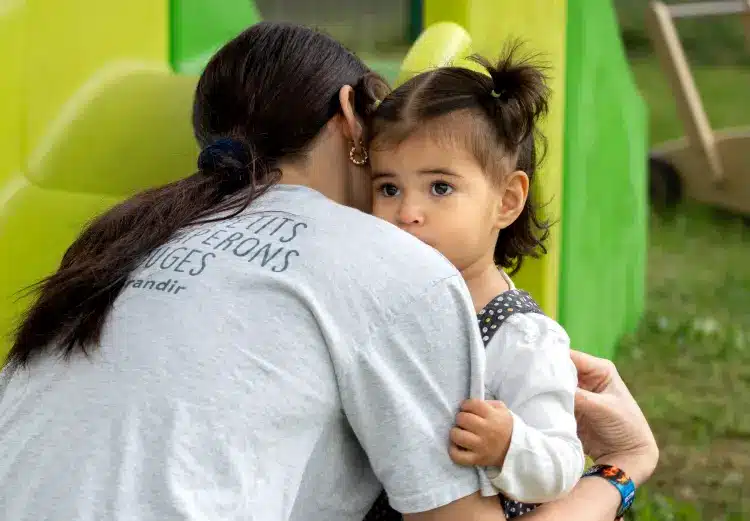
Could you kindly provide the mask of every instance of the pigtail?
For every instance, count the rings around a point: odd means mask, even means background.
[[[491,88],[487,93],[485,104],[500,133],[510,149],[518,147],[535,134],[535,129],[541,119],[548,113],[550,92],[548,85],[547,67],[542,64],[534,63],[538,56],[532,55],[518,58],[522,46],[521,42],[515,41],[508,45],[495,65],[480,55],[473,55],[470,59],[487,70],[492,80]]]
[[[525,172],[531,181],[527,203],[519,217],[499,235],[493,258],[497,264],[511,270],[511,274],[517,273],[526,257],[537,258],[547,253],[545,243],[549,236],[551,223],[541,215],[541,209],[536,194],[535,183],[536,171],[546,152],[546,138],[538,129],[540,120],[548,114],[550,92],[546,65],[537,62],[538,56],[530,55],[518,58],[523,43],[515,41],[508,45],[494,65],[483,57],[475,55],[470,58],[486,69],[491,77],[491,87],[483,103],[488,115],[494,123],[499,143],[506,149],[517,153],[516,168]]]
[[[378,107],[380,103],[387,95],[390,91],[387,81],[381,76],[374,72],[368,72],[361,77],[353,87],[354,91],[354,108],[358,115],[368,121]]]

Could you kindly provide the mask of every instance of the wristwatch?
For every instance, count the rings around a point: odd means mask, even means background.
[[[625,472],[617,467],[609,465],[594,465],[584,472],[583,477],[597,476],[605,479],[619,490],[621,497],[621,503],[617,513],[616,519],[621,519],[624,515],[631,507],[635,497],[635,485]]]

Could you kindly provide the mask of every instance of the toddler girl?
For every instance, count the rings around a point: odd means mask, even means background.
[[[547,111],[549,93],[544,72],[526,60],[514,60],[518,46],[513,46],[495,66],[477,55],[471,58],[489,74],[458,67],[443,67],[417,75],[384,98],[367,124],[374,189],[373,213],[437,249],[460,270],[471,292],[487,352],[487,395],[498,402],[469,401],[463,405],[450,436],[452,458],[457,464],[486,466],[489,477],[500,493],[508,519],[530,511],[534,504],[551,501],[571,491],[583,471],[584,455],[577,435],[573,401],[578,377],[569,356],[569,338],[559,324],[544,315],[526,291],[517,290],[503,269],[516,273],[525,258],[546,253],[543,243],[548,234],[548,223],[542,220],[531,192],[540,154],[537,149],[539,120]],[[390,509],[383,494],[367,517],[370,521],[399,517]]]

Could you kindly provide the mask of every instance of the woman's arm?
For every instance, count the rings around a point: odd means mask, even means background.
[[[624,470],[638,487],[647,481],[653,473],[658,462],[659,452],[655,439],[646,419],[612,362],[572,350],[571,357],[578,371],[579,389],[576,394],[576,415],[578,420],[579,432],[586,453],[593,457],[598,464],[611,465]],[[604,479],[597,477],[588,477],[580,480],[570,495],[555,502],[543,505],[523,517],[533,521],[568,519],[579,521],[612,521],[620,505],[621,497],[617,489]]]
[[[531,512],[523,516],[530,521],[548,521],[566,519],[578,521],[613,521],[620,505],[620,494],[614,486],[603,479],[595,477],[581,479],[569,495],[554,502],[543,504]]]
[[[561,520],[582,521],[614,521],[620,502],[620,496],[616,488],[603,479],[594,477],[581,479],[570,494],[564,498],[541,506],[523,516],[523,520],[536,521],[557,521]],[[496,497],[484,497],[475,494],[433,511],[404,516],[404,521],[463,521],[467,519],[474,521],[502,521],[506,519],[499,502]]]

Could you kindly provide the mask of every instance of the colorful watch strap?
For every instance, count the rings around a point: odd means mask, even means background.
[[[621,518],[631,507],[635,497],[635,485],[625,472],[617,467],[609,465],[594,465],[584,472],[583,477],[595,476],[604,478],[615,486],[621,494],[621,503],[616,518]]]

